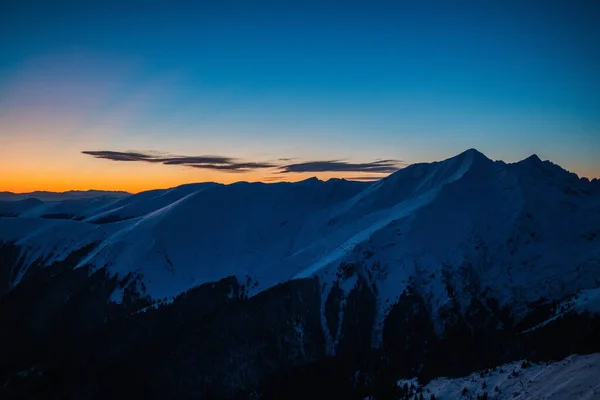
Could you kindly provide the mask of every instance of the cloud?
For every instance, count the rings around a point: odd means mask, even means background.
[[[379,180],[383,178],[380,176],[370,176],[366,175],[364,176],[359,176],[349,177],[345,177],[346,180],[353,181],[372,182],[378,181]]]
[[[263,177],[262,180],[264,182],[287,182],[283,177],[279,176],[265,176],[267,177]]]
[[[212,169],[225,171],[230,172],[244,172],[255,169],[273,168],[277,166],[269,163],[245,162],[243,163],[217,164],[185,164],[194,168],[207,169]]]
[[[104,151],[83,151],[82,153],[96,158],[116,161],[137,162],[160,163],[166,165],[179,165],[202,169],[207,169],[220,170],[230,172],[244,172],[255,169],[272,168],[278,167],[278,165],[266,162],[251,162],[241,161],[230,157],[218,156],[178,156],[155,152],[140,152],[134,151],[126,152]]]
[[[88,155],[94,156],[96,158],[107,159],[115,161],[133,161],[156,162],[163,162],[155,156],[150,154],[146,154],[133,152],[125,152],[103,151],[84,151],[81,153]]]
[[[398,160],[380,160],[367,163],[350,163],[342,161],[316,161],[284,165],[279,168],[281,173],[321,172],[358,172],[381,173],[392,173],[398,170],[403,163]]]
[[[374,161],[366,163],[351,163],[339,160],[327,161],[316,161],[297,163],[289,163],[294,159],[288,158],[279,158],[276,162],[266,161],[255,162],[224,156],[209,155],[201,156],[177,156],[166,153],[133,151],[122,152],[112,151],[83,151],[82,153],[97,158],[125,162],[135,162],[158,163],[165,165],[178,165],[201,169],[217,170],[227,172],[246,172],[259,169],[270,169],[279,174],[302,173],[337,172],[347,172],[381,174],[387,174],[395,172],[405,164],[400,161],[391,159]],[[381,177],[366,175],[352,179],[359,180],[375,180]]]

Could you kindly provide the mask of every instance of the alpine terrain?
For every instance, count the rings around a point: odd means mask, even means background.
[[[295,183],[200,183],[136,194],[92,192],[57,195],[1,195],[0,209],[0,397],[42,399],[168,398],[179,399],[300,399],[509,398],[550,398],[600,398],[600,389],[592,377],[599,376],[600,330],[600,181],[584,179],[534,155],[517,163],[495,162],[473,149],[443,161],[411,165],[375,183],[310,179]],[[528,377],[517,391],[513,370]]]

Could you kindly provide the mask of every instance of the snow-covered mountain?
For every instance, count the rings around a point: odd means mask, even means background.
[[[356,265],[356,269],[369,270],[375,263],[387,275],[376,283],[380,302],[393,301],[405,290],[411,277],[415,278],[437,308],[449,302],[442,272],[452,272],[454,279],[470,273],[482,290],[488,290],[504,304],[515,301],[520,306],[539,299],[558,300],[575,291],[600,286],[600,213],[600,199],[596,186],[534,156],[515,164],[493,162],[473,149],[440,163],[412,165],[374,184],[336,180],[324,182],[314,179],[292,184],[194,184],[115,199],[100,198],[54,203],[28,201],[15,203],[11,210],[3,203],[6,213],[18,214],[18,219],[0,219],[0,239],[27,247],[29,259],[48,257],[46,264],[62,259],[72,252],[91,243],[98,244],[78,265],[109,266],[109,272],[123,276],[131,272],[141,276],[148,295],[155,299],[175,296],[195,285],[218,280],[232,275],[244,282],[248,276],[255,285],[252,294],[293,278],[319,276],[325,285],[331,284],[341,263]],[[466,282],[451,282],[459,286],[467,292]],[[39,216],[59,216],[51,221]],[[22,267],[21,274],[29,267],[27,261]]]
[[[557,307],[572,298],[600,290],[600,182],[584,180],[552,163],[533,156],[512,165],[491,159],[472,149],[450,159],[435,163],[411,165],[375,183],[311,179],[296,183],[240,183],[229,185],[203,183],[116,197],[99,197],[60,201],[23,200],[0,203],[0,285],[0,293],[13,300],[35,287],[55,287],[55,276],[69,277],[79,283],[61,283],[61,295],[70,300],[79,286],[102,280],[102,310],[125,308],[127,315],[138,315],[152,305],[169,304],[173,311],[185,303],[186,292],[208,290],[218,291],[227,281],[226,298],[243,300],[245,308],[271,297],[278,300],[297,292],[303,305],[286,312],[284,330],[293,325],[294,338],[283,358],[296,360],[289,365],[309,364],[326,356],[338,358],[357,351],[383,351],[396,374],[434,375],[453,368],[466,372],[486,361],[502,362],[523,354],[515,342],[503,340],[505,334],[542,335],[558,326]],[[466,345],[467,336],[480,338],[493,330],[489,345],[508,347],[492,354],[472,356],[462,362],[449,352],[445,366],[431,367],[434,353]],[[243,378],[233,373],[231,386],[244,386],[264,379],[265,374]],[[245,347],[239,351],[249,358],[255,347]],[[581,315],[574,309],[564,308],[564,315]]]

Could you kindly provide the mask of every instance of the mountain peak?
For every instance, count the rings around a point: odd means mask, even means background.
[[[476,149],[472,148],[464,151],[443,161],[446,162],[458,162],[471,164],[474,163],[480,165],[482,162],[491,161],[487,156]]]
[[[298,182],[298,183],[307,184],[314,184],[320,182],[320,180],[315,176],[308,178]]]
[[[533,154],[526,158],[527,159],[522,160],[522,162],[535,163],[541,163],[543,162],[539,157],[537,154]]]
[[[471,148],[466,150],[451,158],[470,158],[474,160],[480,159],[483,160],[490,160],[486,155],[474,148]]]
[[[468,154],[477,155],[486,156],[483,153],[474,148],[470,148],[461,153],[462,154]]]

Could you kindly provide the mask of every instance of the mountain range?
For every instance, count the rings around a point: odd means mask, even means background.
[[[56,192],[40,191],[25,193],[0,192],[0,201],[10,201],[30,199],[37,199],[43,201],[58,201],[69,200],[86,199],[102,197],[111,197],[111,198],[128,196],[130,193],[119,191],[107,191],[89,190],[87,191],[78,191]]]
[[[472,149],[444,161],[410,165],[377,182],[310,179],[295,183],[200,183],[136,194],[91,192],[84,195],[0,196],[0,340],[6,344],[0,351],[0,379],[6,397],[51,398],[361,398],[409,398],[398,381],[415,377],[423,384],[443,376],[456,377],[523,359],[539,362],[600,350],[600,182],[586,180],[534,155],[517,163],[494,161]]]

